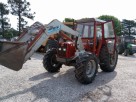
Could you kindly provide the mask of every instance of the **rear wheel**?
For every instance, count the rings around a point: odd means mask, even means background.
[[[53,50],[49,50],[45,55],[43,59],[43,65],[45,69],[49,72],[53,73],[54,72],[58,72],[60,69],[62,65],[62,64],[57,61],[56,58],[56,53],[57,53],[55,49],[51,49]]]
[[[75,69],[75,76],[79,82],[83,84],[87,84],[91,83],[94,79],[96,75],[98,68],[97,58],[92,54],[88,55],[90,56],[86,55],[80,56],[81,57],[77,59]]]
[[[101,49],[100,56],[99,54],[100,64],[100,68],[105,72],[110,72],[114,71],[115,68],[117,63],[118,57],[117,49],[115,49],[115,51],[113,55],[109,54],[108,50],[106,46],[103,46]]]

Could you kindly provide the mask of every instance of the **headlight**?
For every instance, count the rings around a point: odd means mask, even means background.
[[[62,48],[59,48],[59,52],[61,49]]]
[[[66,51],[65,47],[64,49],[63,47],[63,51]]]

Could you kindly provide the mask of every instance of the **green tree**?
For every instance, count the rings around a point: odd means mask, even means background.
[[[11,29],[7,29],[5,32],[5,38],[10,40],[11,38],[19,36],[18,35],[18,31],[13,28],[9,28]]]
[[[8,24],[9,20],[6,16],[9,14],[8,6],[6,4],[2,3],[0,3],[0,24],[1,28],[0,26],[2,32],[3,33],[1,33],[4,38],[5,30],[8,29],[10,26],[9,22]]]
[[[73,22],[76,21],[72,18],[66,18],[65,17],[64,22]]]
[[[136,23],[134,20],[129,20],[123,19],[122,24],[122,33],[124,34],[128,34],[130,37],[130,35],[135,33]]]
[[[9,30],[6,30],[5,33],[5,37],[3,37],[9,40],[11,40],[9,39],[13,37],[13,36],[12,32],[9,32]]]
[[[8,4],[10,5],[11,10],[11,14],[19,17],[17,18],[18,20],[18,25],[19,35],[27,23],[28,22],[24,20],[26,19],[22,18],[25,17],[29,19],[32,19],[33,20],[35,16],[34,17],[35,11],[34,13],[30,13],[31,9],[29,8],[30,4],[30,3],[25,0],[8,0]]]
[[[121,23],[119,19],[113,16],[107,15],[101,15],[103,16],[99,16],[98,18],[106,21],[112,20],[114,23],[114,27],[116,35],[120,36],[121,34],[121,30],[122,26],[121,28]]]

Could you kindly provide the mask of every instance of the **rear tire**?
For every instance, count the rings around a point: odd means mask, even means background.
[[[43,65],[45,69],[49,72],[53,73],[54,72],[58,72],[60,69],[62,65],[62,64],[57,61],[56,58],[56,53],[57,53],[55,49],[51,49],[53,50],[49,50],[45,55],[43,59]]]
[[[96,75],[98,68],[97,58],[92,54],[89,54],[89,58],[88,55],[82,56],[76,60],[75,72],[75,76],[79,82],[83,84],[87,84],[92,83],[92,82],[94,79]]]
[[[112,56],[110,55],[106,46],[102,46],[101,51],[99,56],[100,62],[100,68],[105,72],[110,72],[114,71],[115,68],[117,63],[118,57],[117,49],[115,49],[115,54]]]

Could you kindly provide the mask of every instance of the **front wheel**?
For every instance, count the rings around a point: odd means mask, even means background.
[[[78,58],[76,62],[75,71],[75,76],[79,82],[83,84],[87,84],[91,83],[94,79],[96,75],[98,68],[97,57],[96,59],[95,55],[91,54],[87,55],[84,56],[83,54],[83,56]]]
[[[110,72],[114,71],[115,68],[117,63],[118,57],[118,52],[116,48],[115,51],[113,55],[111,55],[108,51],[107,47],[105,46],[104,45],[101,49],[100,56],[99,54],[100,64],[100,68],[105,72]]]
[[[43,59],[43,65],[45,69],[49,72],[53,73],[54,72],[58,72],[60,69],[62,65],[62,64],[57,61],[56,58],[56,53],[57,53],[55,49],[51,49],[53,50],[49,50],[45,55]]]

